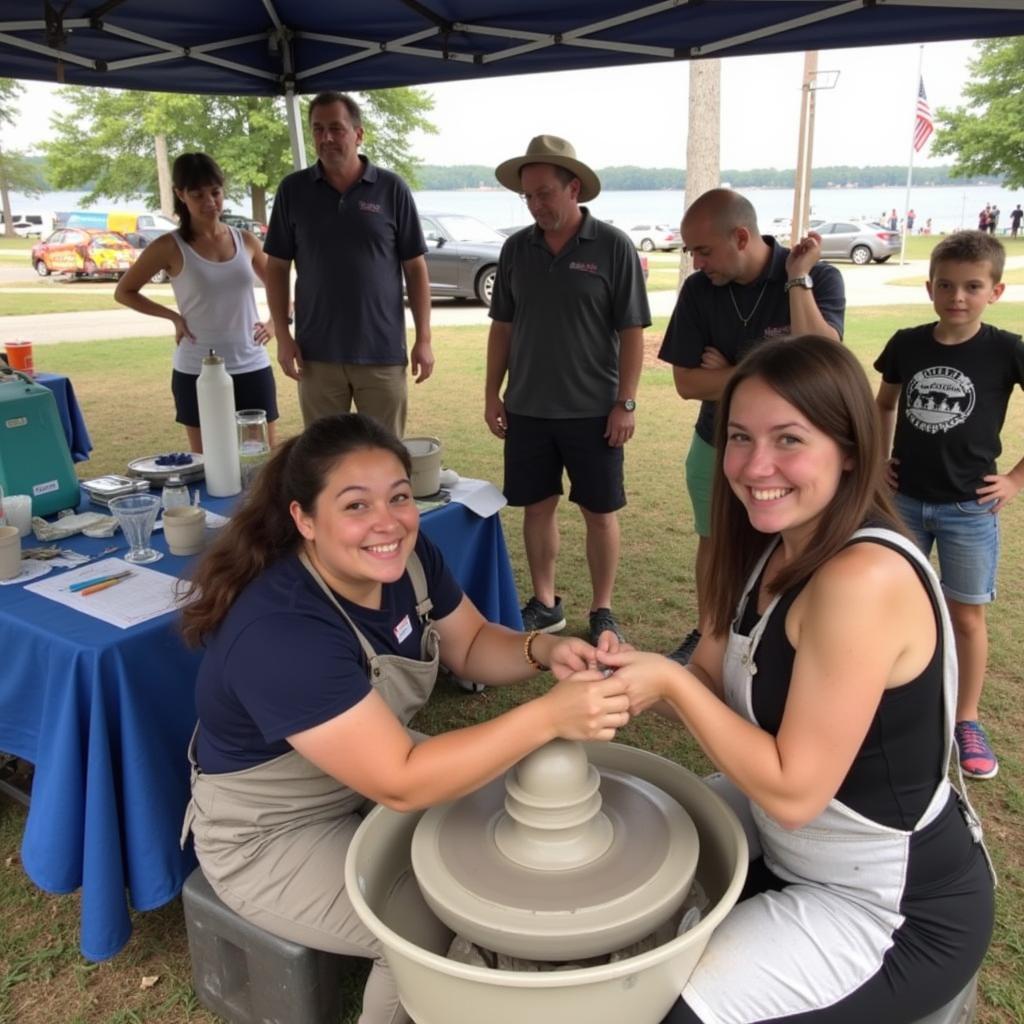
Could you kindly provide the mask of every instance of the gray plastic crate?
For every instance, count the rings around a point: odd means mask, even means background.
[[[219,899],[198,867],[185,882],[182,894],[196,997],[203,1005],[232,1024],[338,1024],[341,1014],[341,978],[349,958],[305,947],[273,935],[238,915]]]

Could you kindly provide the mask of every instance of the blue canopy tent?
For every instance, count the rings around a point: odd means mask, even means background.
[[[285,95],[295,151],[301,152],[296,96],[329,88],[355,91],[434,82],[636,63],[1024,34],[1024,0],[661,0],[649,4],[619,0],[343,0],[2,0],[0,7],[0,76],[82,85],[190,93]]]

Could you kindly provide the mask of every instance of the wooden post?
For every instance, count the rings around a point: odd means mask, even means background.
[[[703,193],[719,186],[721,172],[720,159],[720,103],[721,63],[718,58],[690,60],[689,69],[689,83],[685,194],[684,211]],[[686,251],[681,251],[678,282],[677,287],[681,287],[683,281],[692,271],[692,261]]]

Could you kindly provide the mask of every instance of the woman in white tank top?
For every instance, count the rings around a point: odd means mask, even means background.
[[[195,387],[203,358],[212,347],[224,360],[235,384],[236,408],[262,408],[266,410],[271,444],[275,443],[276,397],[272,366],[265,347],[273,333],[272,321],[260,322],[253,287],[265,279],[266,257],[256,236],[222,223],[224,175],[214,160],[204,153],[186,153],[178,157],[173,166],[174,203],[181,227],[150,242],[118,284],[115,299],[144,314],[168,319],[173,323],[175,346],[172,383],[178,421],[185,426],[191,452],[202,452]],[[178,309],[162,305],[142,295],[142,288],[163,270],[170,278]]]

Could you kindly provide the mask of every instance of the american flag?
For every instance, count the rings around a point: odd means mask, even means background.
[[[913,138],[913,145],[915,152],[919,152],[923,147],[934,130],[934,126],[923,83],[923,78],[920,78]]]

